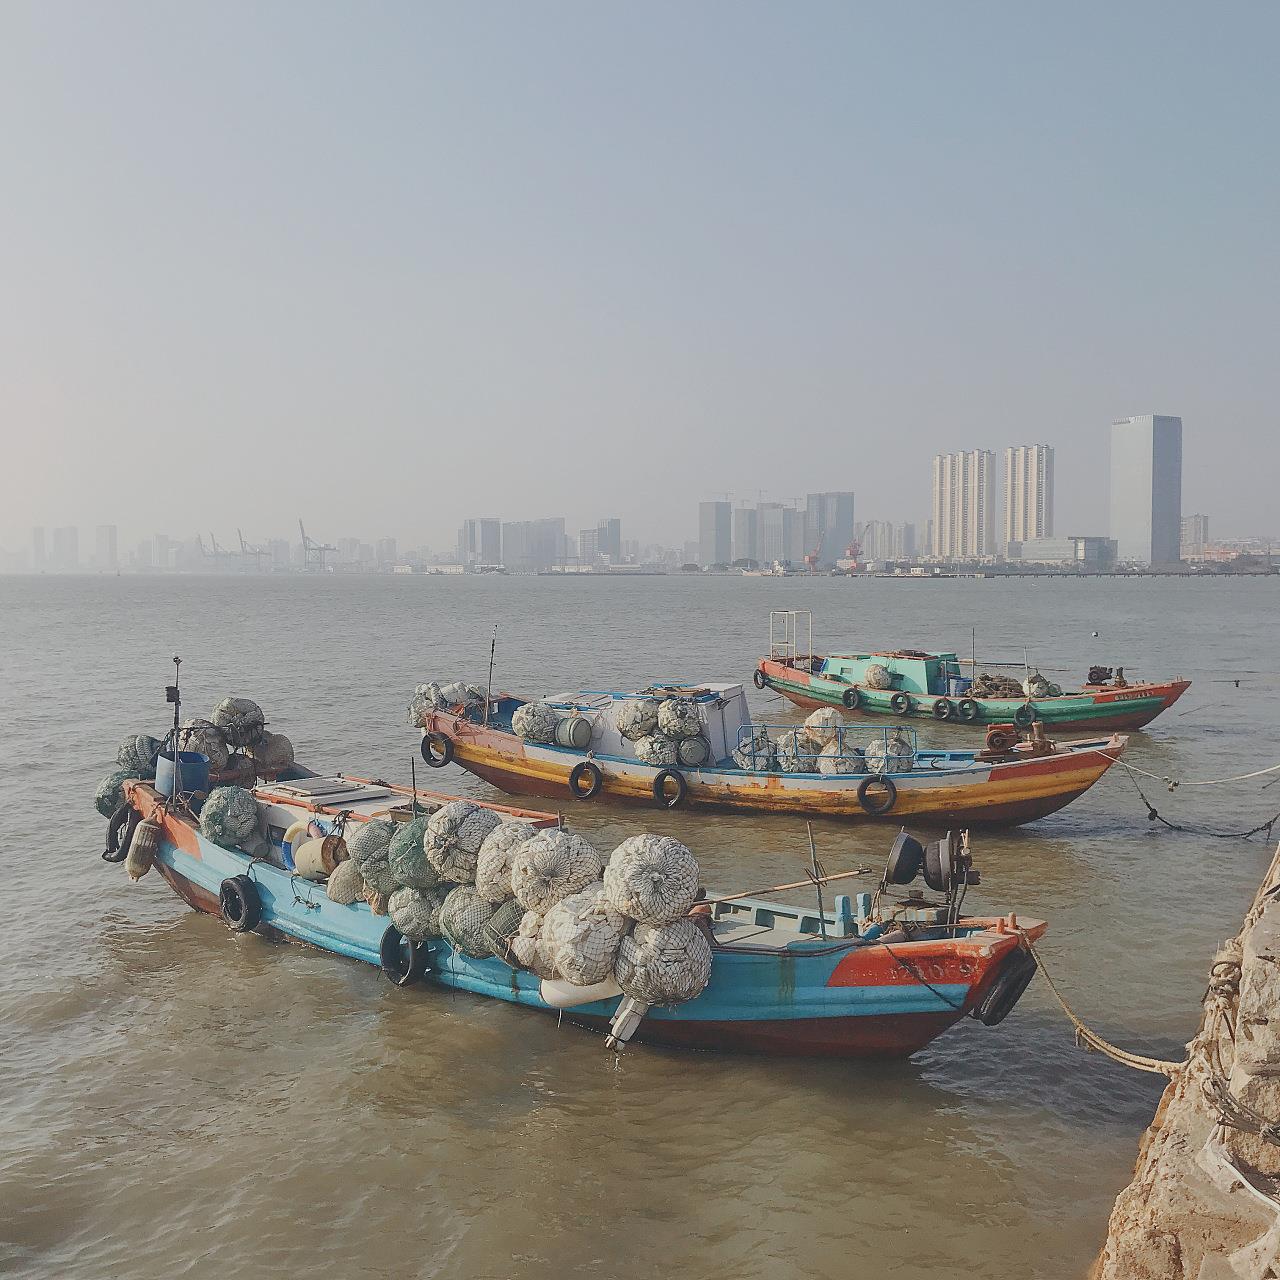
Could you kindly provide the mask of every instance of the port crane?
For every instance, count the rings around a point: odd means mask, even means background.
[[[262,559],[270,554],[267,548],[261,545],[249,544],[244,537],[241,529],[237,528],[237,533],[240,544],[240,554],[245,559],[253,558],[255,566],[255,571],[260,572]]]
[[[307,571],[314,569],[322,572],[326,569],[325,556],[330,553],[336,553],[337,549],[334,545],[318,543],[307,534],[301,518],[299,518],[299,527],[304,549],[304,566]]]

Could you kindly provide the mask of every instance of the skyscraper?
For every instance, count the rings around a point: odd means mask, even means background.
[[[827,492],[807,495],[804,522],[803,556],[813,556],[817,566],[831,566],[845,554],[854,537],[854,494],[850,492]]]
[[[1181,518],[1180,553],[1180,560],[1199,560],[1204,558],[1205,547],[1209,540],[1208,529],[1208,517],[1204,514],[1193,514]]]
[[[734,560],[758,560],[758,514],[756,509],[751,507],[741,507],[733,512],[732,554]]]
[[[75,572],[79,567],[78,528],[69,526],[54,529],[52,548],[52,567],[58,571]]]
[[[1116,541],[1118,561],[1151,565],[1176,564],[1179,560],[1181,525],[1182,423],[1180,416],[1140,415],[1114,421],[1112,428],[1111,455],[1110,533]]]
[[[1054,449],[1046,445],[1011,446],[1005,450],[1005,501],[1004,544],[1053,536],[1054,514]]]
[[[938,558],[967,560],[994,556],[996,549],[996,524],[995,495],[992,483],[993,456],[990,450],[972,451],[935,456],[933,464],[933,520],[931,554]]]
[[[699,504],[699,563],[705,567],[721,563],[728,564],[732,557],[732,509],[729,501],[704,501]]]
[[[463,523],[458,536],[458,561],[465,565],[497,565],[502,563],[502,525],[498,519],[468,519]]]
[[[596,529],[598,554],[609,558],[612,563],[620,563],[622,559],[622,545],[620,519],[616,518],[607,518],[599,522]]]
[[[100,525],[96,527],[95,566],[98,570],[114,571],[118,566],[117,535],[117,525]]]
[[[531,572],[563,564],[568,551],[563,516],[528,521],[506,522],[501,525],[502,551],[501,560],[487,563],[504,563],[508,569]]]

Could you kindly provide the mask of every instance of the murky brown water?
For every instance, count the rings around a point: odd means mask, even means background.
[[[135,886],[98,859],[103,827],[90,794],[124,732],[163,729],[170,654],[181,653],[188,713],[202,713],[227,691],[256,696],[310,764],[405,777],[415,745],[402,710],[414,682],[484,676],[491,622],[499,622],[499,683],[530,694],[672,677],[749,676],[773,607],[813,607],[819,642],[967,646],[975,622],[981,651],[1022,652],[1080,675],[1090,662],[1122,662],[1136,675],[1186,674],[1198,682],[1171,714],[1134,740],[1130,759],[1157,772],[1209,778],[1280,760],[1277,581],[861,582],[780,580],[0,579],[0,717],[6,882],[0,906],[7,946],[0,974],[0,1272],[84,1280],[127,1277],[612,1277],[1079,1277],[1100,1245],[1112,1196],[1126,1180],[1160,1083],[1080,1052],[1042,984],[994,1031],[968,1021],[911,1061],[890,1065],[784,1062],[637,1048],[616,1060],[597,1038],[534,1013],[467,995],[391,988],[372,967],[227,931],[186,910],[155,875]],[[1143,1051],[1174,1057],[1193,1030],[1210,954],[1239,918],[1270,855],[1266,846],[1182,834],[1149,824],[1128,780],[1115,770],[1088,797],[1030,828],[977,840],[984,882],[968,905],[1048,917],[1045,954],[1082,1011],[1105,1033]],[[712,888],[730,891],[794,878],[806,850],[801,822],[573,807],[571,820],[605,846],[641,828],[677,834],[696,850]],[[1280,786],[1246,785],[1152,796],[1173,819],[1237,828],[1280,811]],[[826,868],[882,857],[889,831],[819,825]],[[453,767],[428,780],[461,793],[495,794]],[[757,711],[776,719],[792,713],[752,690]],[[1210,681],[1247,672],[1242,688]]]

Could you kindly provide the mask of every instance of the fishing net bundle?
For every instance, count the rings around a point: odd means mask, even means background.
[[[1041,698],[1049,696],[1050,683],[1044,676],[1037,672],[1025,679],[1022,685],[1022,693],[1029,698]]]
[[[745,770],[770,770],[775,764],[775,747],[764,727],[754,728],[749,737],[741,739],[730,755],[737,766]]]
[[[377,893],[387,896],[399,888],[390,868],[389,857],[391,842],[396,833],[396,823],[386,819],[372,818],[364,822],[348,824],[343,836],[350,858],[359,866],[366,884]]]
[[[844,725],[844,719],[836,709],[829,707],[823,707],[811,712],[804,722],[804,730],[808,737],[824,747],[835,739]]]
[[[387,904],[387,912],[392,922],[404,937],[413,942],[423,942],[441,935],[440,917],[442,908],[450,891],[442,887],[427,890],[405,887],[390,895]]]
[[[429,817],[424,838],[424,854],[442,879],[458,884],[474,882],[479,850],[484,840],[500,822],[499,815],[465,800],[457,800],[443,806]]]
[[[663,734],[653,733],[635,740],[635,750],[637,758],[642,762],[654,767],[662,768],[674,766],[678,761],[678,754],[675,742]]]
[[[657,728],[668,737],[676,740],[694,737],[701,732],[702,723],[697,704],[691,700],[672,697],[665,699],[658,705],[657,720]]]
[[[688,1001],[700,994],[710,979],[712,960],[710,944],[701,929],[687,916],[659,927],[637,924],[631,934],[622,938],[615,970],[616,980],[628,996],[651,1005],[670,1006]]]
[[[877,690],[886,690],[892,688],[892,676],[888,668],[881,664],[873,663],[868,665],[864,674],[863,683],[866,687]]]
[[[254,763],[256,773],[260,776],[267,776],[277,774],[293,765],[295,761],[294,747],[290,739],[283,734],[264,731],[256,743],[249,748],[249,753]]]
[[[124,784],[126,780],[135,779],[136,775],[124,769],[117,768],[105,776],[99,783],[95,791],[94,802],[95,807],[102,816],[109,818],[124,801]]]
[[[504,959],[508,958],[512,941],[519,933],[520,926],[526,910],[511,897],[501,904],[497,905],[484,930],[486,943],[494,954]]]
[[[410,726],[419,728],[424,727],[427,715],[435,711],[445,710],[446,706],[439,684],[434,681],[416,686],[408,708],[408,721]]]
[[[460,885],[450,891],[444,901],[439,914],[439,930],[457,950],[472,958],[482,958],[493,954],[485,930],[496,909],[496,905],[481,897],[472,885]]]
[[[914,764],[915,752],[911,741],[901,734],[890,734],[882,737],[874,739],[868,744],[863,753],[867,770],[872,773],[893,773],[910,771]]]
[[[483,704],[485,697],[484,691],[460,681],[456,681],[440,687],[440,695],[446,708],[462,707],[466,711]]]
[[[197,717],[193,717],[183,722],[179,735],[182,749],[200,753],[208,758],[211,770],[219,771],[225,768],[228,762],[229,752],[227,742],[222,732],[212,721]]]
[[[156,771],[156,762],[162,745],[154,736],[144,735],[128,735],[122,742],[117,752],[117,763],[121,770],[126,771],[131,778],[147,780],[154,778]]]
[[[865,762],[861,752],[850,744],[844,746],[836,739],[826,745],[819,754],[817,761],[817,771],[821,774],[830,776],[857,773],[865,769]]]
[[[809,773],[816,772],[818,754],[822,748],[820,743],[801,731],[793,730],[780,735],[776,743],[776,757],[778,770],[787,773]]]
[[[512,858],[511,886],[515,898],[528,910],[544,913],[560,901],[601,877],[603,861],[598,851],[583,837],[560,829],[543,830],[517,847]]]
[[[612,907],[602,882],[597,881],[553,906],[544,919],[540,935],[542,949],[549,961],[564,979],[576,985],[587,986],[603,981],[613,972],[621,940],[632,922]]]
[[[240,752],[233,752],[228,755],[225,766],[216,772],[216,781],[222,785],[233,785],[251,789],[256,781],[256,769],[252,758]]]
[[[330,900],[341,905],[349,905],[364,899],[365,881],[358,865],[354,860],[349,859],[341,862],[327,878],[326,893]]]
[[[688,767],[697,767],[708,763],[711,757],[711,746],[709,740],[700,734],[695,736],[681,739],[676,742],[677,759],[680,765]]]
[[[515,852],[524,843],[536,836],[536,829],[526,822],[500,822],[485,838],[479,849],[475,875],[475,886],[478,893],[488,901],[497,904],[512,898],[512,863]]]
[[[560,718],[557,712],[544,702],[527,702],[517,708],[512,717],[512,731],[523,740],[544,743],[555,743],[556,728]]]
[[[428,820],[426,816],[417,816],[407,823],[399,824],[388,848],[388,867],[391,878],[398,887],[408,887],[423,890],[435,888],[440,882],[439,874],[427,858],[424,846],[424,840]]]
[[[1055,682],[1049,682],[1045,696],[1051,698],[1061,697],[1063,693],[1062,687]]]
[[[613,713],[615,726],[623,737],[631,741],[637,741],[653,733],[657,727],[659,705],[656,699],[646,697],[640,697],[623,700],[617,703]]]
[[[604,892],[611,906],[622,915],[644,924],[661,925],[684,916],[697,898],[700,876],[698,861],[685,845],[671,837],[643,834],[627,838],[613,851],[603,875]]]
[[[518,931],[509,944],[509,954],[516,964],[544,980],[554,980],[560,975],[541,943],[541,934],[544,918],[541,913],[529,910],[522,918]]]
[[[251,792],[239,786],[221,786],[212,790],[202,806],[200,816],[200,832],[206,838],[223,847],[236,847],[257,835],[259,814],[257,802]]]
[[[265,729],[265,718],[260,706],[248,698],[226,697],[215,707],[211,717],[214,724],[222,733],[229,744],[236,747],[246,747],[255,743]]]
[[[971,687],[971,693],[976,697],[1019,698],[1024,696],[1022,686],[1013,678],[984,672],[976,676]]]

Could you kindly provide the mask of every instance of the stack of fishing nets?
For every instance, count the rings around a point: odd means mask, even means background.
[[[554,743],[556,738],[556,729],[561,716],[554,709],[544,702],[535,702],[523,703],[512,715],[512,731],[523,740],[544,743]]]
[[[359,868],[366,886],[366,899],[377,914],[386,914],[388,898],[399,888],[390,866],[390,846],[397,832],[397,824],[389,819],[371,818],[364,822],[347,824],[343,836],[350,858]]]
[[[997,698],[1020,699],[1025,695],[1020,683],[1011,677],[984,672],[978,674],[973,681],[970,692],[973,696],[983,698]]]
[[[179,734],[182,749],[202,754],[208,758],[211,771],[219,772],[226,768],[229,756],[228,742],[223,732],[212,721],[194,716],[183,722]]]
[[[769,737],[766,728],[756,727],[751,730],[750,736],[742,737],[731,753],[731,758],[738,767],[745,770],[769,771],[776,767],[775,745]]]
[[[397,886],[425,890],[433,889],[441,883],[440,874],[427,858],[424,843],[428,822],[427,816],[420,815],[407,822],[399,825],[388,846],[388,870],[391,878]]]
[[[481,958],[493,954],[493,949],[488,940],[486,929],[497,908],[495,904],[480,895],[474,885],[459,885],[451,889],[444,899],[439,914],[439,927],[441,932],[457,950],[472,958]]]
[[[212,790],[204,802],[200,814],[200,832],[206,839],[224,848],[240,847],[255,840],[259,834],[259,812],[257,802],[251,792],[238,786],[221,786]]]
[[[673,743],[676,757],[674,763],[687,767],[697,767],[707,763],[711,756],[711,745],[705,734],[702,719],[696,703],[690,699],[672,697],[664,700],[659,704],[657,716],[657,729],[660,734]]]
[[[213,709],[212,722],[230,746],[240,748],[251,747],[257,743],[265,729],[265,718],[261,707],[249,698],[226,697]]]
[[[479,849],[475,874],[475,890],[486,900],[496,905],[512,899],[512,865],[515,854],[522,845],[536,836],[537,830],[529,824],[520,822],[501,822],[485,837]]]
[[[430,816],[424,834],[424,849],[426,858],[442,880],[457,884],[474,883],[479,851],[485,839],[500,823],[499,814],[464,800],[457,800],[443,806]]]
[[[878,663],[871,663],[866,668],[862,682],[865,687],[877,690],[887,690],[892,688],[893,676],[887,667]]]
[[[1022,683],[1022,691],[1026,697],[1036,699],[1058,697],[1062,695],[1061,686],[1048,680],[1038,672],[1034,672]]]
[[[666,768],[677,765],[679,761],[677,745],[672,739],[661,733],[652,733],[635,740],[635,753],[640,761],[653,767]]]
[[[560,829],[542,830],[517,847],[512,858],[511,885],[514,898],[527,910],[545,914],[555,904],[601,877],[603,861],[597,850],[582,836]]]
[[[156,773],[156,764],[161,748],[160,741],[149,735],[129,735],[122,742],[117,752],[117,765],[132,778],[147,780],[154,778]]]
[[[915,757],[915,749],[911,740],[903,734],[888,733],[871,741],[863,751],[867,771],[874,773],[889,773],[908,772],[913,768]]]
[[[453,711],[460,708],[464,712],[484,704],[486,695],[484,691],[460,681],[453,682],[443,685],[433,681],[415,687],[408,709],[408,720],[412,727],[424,727],[426,715],[436,711]]]
[[[621,941],[631,922],[613,906],[602,881],[594,881],[581,890],[561,900],[546,913],[539,934],[542,953],[549,965],[564,979],[577,985],[588,986],[605,980],[613,971]]]
[[[811,773],[817,771],[817,758],[822,746],[816,739],[812,738],[802,729],[793,729],[780,734],[776,742],[776,752],[777,766],[780,771],[788,773]]]
[[[410,887],[399,888],[390,895],[388,901],[388,913],[394,926],[406,938],[412,942],[421,943],[441,936],[441,910],[453,887],[442,884],[427,890]]]

